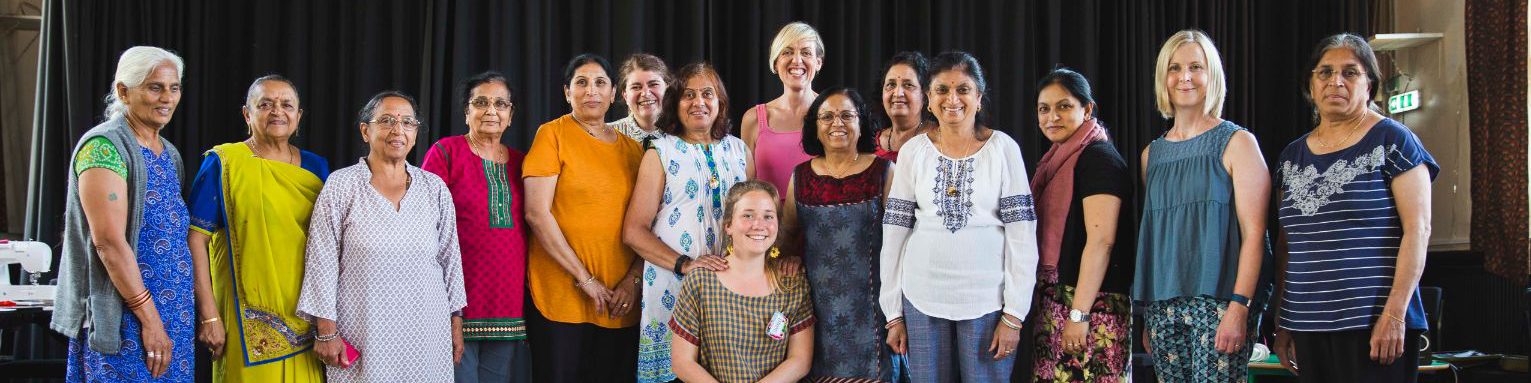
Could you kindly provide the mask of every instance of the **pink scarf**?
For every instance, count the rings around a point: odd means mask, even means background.
[[[1074,181],[1074,170],[1080,155],[1085,147],[1094,142],[1107,140],[1105,129],[1096,124],[1094,117],[1083,122],[1072,136],[1062,143],[1055,143],[1041,159],[1035,175],[1031,181],[1032,192],[1037,196],[1035,208],[1040,216],[1037,234],[1042,266],[1055,267],[1059,259],[1065,226],[1073,195]]]

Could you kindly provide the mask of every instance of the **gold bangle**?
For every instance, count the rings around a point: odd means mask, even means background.
[[[1397,321],[1401,324],[1407,324],[1407,323],[1404,319],[1390,313],[1383,312],[1385,313],[1383,314],[1387,317]]]
[[[199,323],[204,324],[208,324],[220,321],[220,317],[213,317],[211,318],[200,321],[202,322]]]

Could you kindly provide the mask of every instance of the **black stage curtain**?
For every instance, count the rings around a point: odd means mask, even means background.
[[[359,138],[355,113],[372,93],[394,88],[418,97],[427,126],[417,137],[415,160],[434,139],[466,132],[456,82],[489,68],[505,72],[516,90],[517,110],[505,143],[525,150],[537,126],[569,111],[561,92],[562,65],[574,54],[593,51],[617,62],[631,52],[647,51],[666,59],[672,68],[706,59],[718,67],[731,96],[735,121],[752,105],[778,97],[782,87],[766,66],[767,48],[778,27],[796,19],[811,23],[822,33],[828,51],[815,88],[849,85],[876,101],[882,64],[898,50],[973,52],[988,73],[992,125],[1020,141],[1029,167],[1050,147],[1035,129],[1034,81],[1057,64],[1072,67],[1093,80],[1100,114],[1130,165],[1136,170],[1140,151],[1169,126],[1156,112],[1153,93],[1154,61],[1165,37],[1180,29],[1197,28],[1208,32],[1222,52],[1229,88],[1224,117],[1254,131],[1268,159],[1312,126],[1309,109],[1299,93],[1306,57],[1320,37],[1346,31],[1369,36],[1375,0],[1325,1],[988,1],[948,0],[836,1],[580,0],[507,2],[431,0],[205,2],[196,0],[112,1],[49,0],[45,16],[39,134],[42,140],[41,189],[31,201],[37,208],[29,218],[28,235],[56,245],[61,224],[68,155],[79,135],[102,120],[103,102],[119,53],[133,45],[155,45],[176,51],[186,59],[184,96],[175,117],[164,133],[185,155],[187,185],[207,148],[247,137],[239,111],[249,82],[262,74],[281,73],[297,82],[305,114],[295,144],[328,158],[335,169],[354,164],[366,149]],[[618,102],[608,119],[625,115]]]

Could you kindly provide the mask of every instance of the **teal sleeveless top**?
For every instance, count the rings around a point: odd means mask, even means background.
[[[1149,302],[1181,297],[1208,296],[1227,300],[1232,294],[1237,274],[1241,237],[1235,210],[1232,180],[1222,161],[1224,151],[1233,134],[1245,129],[1225,120],[1217,126],[1195,137],[1179,142],[1159,138],[1151,142],[1146,167],[1143,213],[1139,229],[1133,295],[1135,300]]]

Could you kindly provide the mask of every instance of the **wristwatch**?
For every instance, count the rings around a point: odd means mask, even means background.
[[[1068,317],[1068,320],[1073,323],[1089,323],[1092,314],[1075,309],[1070,309]]]

